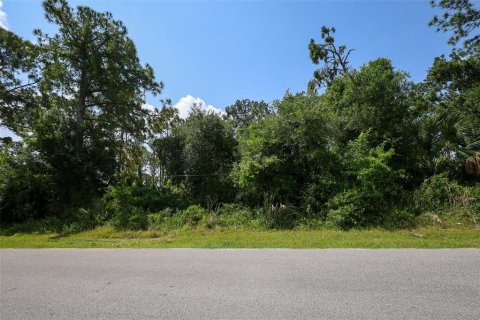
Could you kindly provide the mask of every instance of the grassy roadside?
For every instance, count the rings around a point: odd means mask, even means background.
[[[392,231],[376,229],[372,230],[362,230],[340,231],[335,230],[281,231],[217,230],[182,230],[160,231],[116,231],[109,227],[100,227],[93,230],[69,235],[61,235],[53,233],[39,234],[17,234],[8,236],[0,235],[0,248],[154,248],[307,248],[480,248],[480,229],[451,229],[445,230],[437,229],[398,230]]]

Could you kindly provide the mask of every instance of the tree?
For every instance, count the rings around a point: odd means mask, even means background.
[[[430,26],[435,26],[438,31],[449,32],[453,32],[453,34],[449,39],[448,43],[453,46],[457,45],[460,40],[464,38],[463,49],[459,51],[460,55],[471,54],[475,51],[480,51],[480,34],[477,32],[480,27],[480,10],[475,8],[473,2],[466,0],[431,0],[430,2],[433,7],[437,7],[445,10],[444,14],[440,17],[436,15],[434,17],[429,23]]]
[[[125,159],[124,150],[138,150],[138,145],[145,141],[150,113],[143,108],[145,92],[160,93],[162,84],[155,81],[151,66],[141,66],[133,41],[128,37],[126,28],[122,22],[113,19],[110,13],[99,13],[87,7],[80,6],[75,10],[70,7],[66,0],[47,0],[43,3],[47,20],[58,25],[58,33],[51,37],[39,30],[35,30],[41,52],[39,59],[41,66],[39,88],[41,99],[39,119],[34,128],[35,145],[51,164],[61,172],[61,180],[69,192],[68,201],[75,201],[83,191],[96,194],[109,182],[113,175],[120,170]],[[56,149],[51,146],[62,146]]]
[[[412,85],[406,73],[395,70],[389,59],[381,58],[370,62],[362,67],[352,75],[352,79],[337,78],[330,86],[325,94],[326,103],[337,115],[338,124],[341,129],[337,138],[337,145],[340,151],[351,141],[357,139],[361,133],[369,131],[368,139],[372,148],[385,143],[386,148],[396,150],[392,160],[396,168],[408,169],[412,170],[417,156],[411,152],[416,132],[413,119],[410,112]]]
[[[86,134],[92,138],[92,133],[85,132],[85,122],[91,121],[100,123],[109,129],[111,134],[118,129],[141,137],[144,126],[144,110],[142,110],[143,98],[146,90],[158,95],[162,87],[161,83],[155,82],[153,70],[149,65],[141,66],[133,41],[127,35],[127,30],[121,21],[114,20],[110,13],[99,13],[87,7],[80,6],[75,10],[70,7],[66,0],[47,0],[43,3],[47,20],[58,25],[60,29],[56,35],[50,36],[38,30],[34,31],[38,36],[40,45],[44,53],[42,57],[44,65],[41,89],[43,94],[55,93],[74,101],[75,123],[75,150],[77,154],[81,153]]]
[[[242,100],[238,100],[232,105],[225,108],[226,113],[228,118],[232,119],[236,128],[245,128],[253,123],[257,123],[261,121],[270,114],[274,113],[274,109],[273,106],[263,101],[257,101],[246,99]]]
[[[191,111],[189,117],[183,122],[176,125],[169,134],[158,137],[154,143],[155,151],[162,165],[166,170],[166,176],[173,182],[184,189],[192,202],[203,205],[209,205],[215,202],[224,202],[233,199],[233,189],[228,176],[235,159],[235,148],[236,144],[233,129],[229,122],[213,112],[205,112],[198,106],[194,106]]]
[[[32,152],[31,147],[20,142],[14,142],[9,139],[2,139],[0,142],[0,224],[2,226],[14,223],[20,223],[30,219],[40,219],[50,215],[61,214],[62,204],[58,187],[55,182],[55,168],[46,163],[38,153]]]
[[[177,169],[182,167],[180,157],[178,156],[181,152],[180,140],[175,135],[176,128],[182,124],[183,120],[179,117],[179,113],[178,109],[172,107],[170,100],[166,100],[161,110],[156,110],[155,114],[150,123],[151,124],[152,134],[148,140],[149,147],[153,151],[148,154],[149,161],[148,168],[151,173],[151,177],[155,180],[157,186],[161,186],[167,179],[167,174],[176,175],[181,173]]]
[[[427,99],[431,105],[431,111],[437,125],[436,161],[440,170],[447,171],[450,175],[459,176],[466,172],[475,175],[477,171],[468,169],[470,163],[476,163],[480,161],[480,42],[480,35],[478,31],[480,24],[480,11],[474,7],[473,3],[467,0],[443,0],[431,2],[433,7],[439,7],[447,11],[440,17],[435,16],[429,24],[437,27],[437,31],[452,32],[449,44],[455,47],[459,41],[464,39],[462,50],[454,48],[449,61],[443,56],[437,57],[429,71],[425,84],[428,89],[428,95]]]
[[[433,127],[435,140],[433,146],[436,171],[442,172],[447,171],[452,176],[461,176],[464,171],[464,164],[471,157],[478,157],[480,150],[480,102],[480,60],[477,55],[462,59],[447,60],[444,56],[436,58],[423,85],[425,89],[424,98],[429,107],[425,111],[434,122]]]
[[[335,41],[333,36],[336,31],[334,27],[330,28],[323,26],[321,29],[321,37],[324,43],[316,43],[314,39],[311,39],[308,47],[309,49],[311,61],[315,64],[319,64],[321,60],[323,63],[323,68],[317,69],[314,73],[314,79],[309,82],[308,87],[308,92],[315,92],[318,87],[327,86],[331,84],[335,78],[340,76],[346,78],[351,78],[350,73],[351,68],[348,60],[349,56],[353,49],[348,50],[345,45],[336,46]]]
[[[147,136],[153,114],[143,107],[146,91],[155,95],[161,92],[162,84],[155,81],[152,67],[141,65],[133,41],[128,37],[127,30],[123,23],[114,19],[110,13],[99,13],[87,7],[70,8],[66,0],[45,0],[43,4],[47,20],[58,25],[58,33],[49,35],[35,29],[39,44],[34,45],[5,30],[0,30],[1,104],[0,115],[2,123],[21,135],[25,146],[22,152],[31,153],[24,163],[28,164],[32,158],[48,168],[49,184],[45,183],[45,192],[35,192],[42,195],[46,204],[55,199],[59,205],[58,213],[72,207],[89,206],[92,199],[101,195],[119,171],[127,168],[131,173],[132,167],[141,179],[144,161],[144,149],[142,145]],[[17,190],[18,183],[14,189],[5,186],[4,190]],[[35,174],[25,175],[34,181]],[[17,171],[7,170],[13,177]],[[14,178],[5,179],[13,184]],[[26,181],[24,188],[29,189]]]
[[[153,133],[162,136],[170,136],[173,132],[174,129],[182,123],[182,119],[179,116],[179,110],[173,107],[172,106],[170,101],[168,99],[164,104],[161,110],[155,113],[155,115],[152,119],[151,124]]]
[[[184,122],[178,115],[178,109],[172,107],[168,104],[166,104],[154,119],[153,124],[154,137],[151,146],[160,167],[160,174],[161,184],[168,180],[172,181],[176,184],[180,184],[183,180],[184,170],[184,162],[182,156],[184,141],[179,132],[180,129]]]
[[[383,143],[372,148],[368,131],[361,133],[355,140],[349,141],[344,154],[340,157],[342,164],[342,174],[336,176],[342,185],[341,191],[330,198],[327,205],[328,209],[327,220],[342,228],[363,227],[384,225],[391,217],[392,209],[401,202],[402,180],[404,176],[403,171],[391,167],[391,160],[394,154],[394,149],[387,149]]]
[[[200,108],[194,107],[184,125],[181,129],[181,135],[183,138],[183,152],[182,157],[184,162],[187,188],[192,197],[199,199],[201,204],[207,204],[208,201],[225,201],[232,198],[232,189],[228,179],[228,175],[235,160],[235,141],[232,128],[220,117],[212,112],[204,112]]]
[[[326,201],[331,187],[331,174],[335,165],[329,146],[334,129],[330,118],[331,113],[322,106],[319,97],[299,94],[286,96],[283,100],[276,103],[278,113],[266,117],[263,121],[249,126],[239,137],[239,149],[240,157],[232,172],[233,179],[242,192],[244,199],[252,204],[257,205],[261,204],[263,195],[268,194],[272,201],[290,204],[303,207],[306,211],[315,212],[319,205]]]
[[[37,105],[35,90],[35,86],[39,79],[36,73],[37,69],[37,63],[38,47],[33,44],[0,27],[0,125],[5,126],[14,132],[19,135],[27,131],[32,119],[32,112]]]

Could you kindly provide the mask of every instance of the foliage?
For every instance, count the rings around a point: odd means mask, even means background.
[[[233,128],[216,113],[202,111],[198,106],[193,108],[188,118],[183,122],[178,124],[170,134],[157,138],[154,142],[155,151],[161,160],[167,176],[177,185],[181,187],[193,203],[199,203],[206,206],[221,202],[227,202],[233,198],[233,189],[228,176],[235,159],[235,148],[236,142],[233,132]]]
[[[85,195],[99,196],[111,178],[124,164],[118,160],[125,160],[118,151],[119,147],[128,148],[130,142],[143,139],[146,129],[146,112],[142,108],[144,92],[149,91],[154,94],[159,93],[162,85],[154,80],[153,70],[148,65],[144,67],[140,64],[133,41],[128,38],[126,27],[119,21],[114,20],[110,13],[99,13],[87,7],[71,8],[65,0],[46,0],[44,6],[47,20],[58,25],[58,31],[53,37],[39,30],[35,30],[41,52],[38,63],[40,67],[40,81],[38,85],[43,107],[39,112],[40,118],[32,129],[36,133],[35,148],[46,156],[49,163],[58,170],[66,183],[65,201],[74,204]],[[54,137],[50,135],[51,130],[56,130]],[[60,145],[63,149],[57,150]]]
[[[453,35],[449,39],[448,43],[451,45],[455,45],[462,39],[464,39],[464,47],[465,51],[459,53],[464,54],[473,53],[473,49],[480,50],[480,35],[478,32],[480,25],[480,10],[474,7],[475,2],[468,0],[431,0],[431,5],[446,10],[441,17],[435,15],[433,19],[429,22],[429,26],[435,26],[438,31],[448,32],[453,31]],[[471,35],[468,39],[467,37]]]
[[[226,113],[228,118],[232,119],[232,120],[236,129],[249,127],[248,126],[253,123],[257,123],[265,119],[269,115],[274,113],[274,107],[270,104],[263,101],[254,101],[247,99],[242,100],[238,100],[232,105],[225,108]]]
[[[217,211],[218,217],[218,226],[223,229],[237,230],[238,229],[261,229],[261,222],[257,219],[254,210],[237,204],[225,204]]]
[[[377,226],[384,225],[392,211],[395,202],[400,198],[402,177],[404,177],[402,170],[392,168],[388,163],[394,154],[392,149],[384,150],[384,144],[374,148],[369,148],[369,133],[361,133],[357,139],[350,142],[343,160],[345,168],[346,188],[329,200],[327,220],[337,226],[344,228]]]
[[[213,201],[228,201],[230,184],[228,180],[228,173],[235,159],[234,150],[236,141],[233,136],[233,130],[216,114],[201,111],[200,109],[194,108],[181,130],[180,134],[184,140],[183,154],[182,155],[185,167],[184,172],[187,176],[185,183],[189,194],[200,203],[206,204],[205,199],[209,198]]]
[[[36,59],[39,53],[38,47],[33,44],[0,27],[0,119],[0,123],[19,135],[23,135],[28,127],[37,103],[34,91],[34,85],[39,81],[36,72]]]
[[[453,32],[448,43],[455,46],[459,40],[464,39],[463,48],[454,47],[449,59],[442,56],[436,58],[425,82],[429,92],[428,100],[431,106],[428,111],[436,121],[436,135],[439,139],[437,143],[433,145],[436,155],[436,162],[440,166],[436,173],[446,172],[451,176],[464,180],[476,180],[480,175],[476,170],[463,170],[470,164],[477,161],[480,150],[480,106],[478,102],[480,97],[480,35],[477,30],[480,25],[480,11],[476,8],[474,3],[467,0],[459,0],[443,1],[432,1],[432,5],[446,10],[442,17],[435,16],[429,25],[436,25],[438,31]]]
[[[469,225],[475,226],[478,222],[480,218],[480,185],[465,186],[461,186],[455,181],[450,180],[446,174],[442,173],[428,178],[422,183],[415,193],[414,200],[416,208],[420,214],[418,218],[418,223],[424,226],[432,225],[436,226],[447,227],[452,224]]]
[[[175,211],[170,208],[148,215],[148,227],[152,230],[160,230],[165,229],[167,230],[187,228],[213,229],[218,228],[227,230],[244,229],[249,229],[253,227],[259,228],[260,224],[255,224],[254,216],[251,210],[245,207],[240,206],[236,204],[226,204],[215,211],[209,211],[197,205],[190,206],[184,210],[179,211]]]
[[[354,140],[363,132],[369,132],[369,143],[372,148],[384,143],[387,148],[391,148],[395,150],[392,161],[398,169],[413,171],[417,157],[414,152],[415,141],[416,129],[413,125],[412,116],[409,111],[410,103],[409,93],[411,92],[412,84],[408,79],[406,73],[395,70],[390,60],[381,58],[370,62],[362,67],[352,76],[352,80],[338,79],[329,87],[325,95],[326,103],[337,115],[338,126],[340,127],[337,145],[340,151],[346,147],[350,141]]]
[[[251,203],[261,206],[263,199],[263,195],[267,194],[271,197],[272,203],[292,204],[296,206],[300,206],[308,185],[314,181],[327,184],[331,168],[334,167],[334,157],[329,150],[328,139],[333,130],[328,119],[329,115],[321,106],[319,98],[300,94],[295,96],[287,96],[281,101],[277,102],[278,114],[270,116],[260,123],[249,126],[239,137],[239,144],[240,160],[236,163],[232,172],[232,178],[243,193],[242,197]],[[320,197],[329,193],[325,191],[323,195],[319,193]]]
[[[427,84],[430,88],[430,94],[429,99],[437,133],[437,140],[433,147],[437,155],[436,159],[440,170],[448,171],[450,175],[462,176],[465,161],[470,157],[474,156],[480,152],[480,104],[478,103],[480,95],[480,58],[475,56],[460,60],[447,60],[443,57],[436,58],[427,78]]]
[[[461,187],[456,183],[450,181],[445,173],[441,174],[435,175],[426,179],[417,190],[415,196],[415,202],[416,206],[420,211],[425,212],[431,211],[436,212],[444,210],[448,207],[453,206],[456,200],[461,194]]]
[[[322,26],[321,31],[321,37],[324,43],[316,43],[314,39],[311,39],[308,47],[311,59],[314,64],[319,64],[320,60],[324,64],[322,69],[319,69],[314,72],[314,79],[309,82],[308,87],[308,91],[311,93],[316,92],[317,88],[323,86],[328,87],[336,78],[340,76],[344,78],[350,79],[351,68],[348,60],[349,56],[353,49],[348,50],[344,44],[337,47],[333,36],[336,31],[334,27],[329,28],[325,26]]]
[[[130,184],[125,182],[116,186],[111,186],[103,197],[105,215],[105,220],[109,221],[116,227],[122,228],[145,229],[148,224],[148,219],[147,214],[165,209],[172,205],[181,208],[184,204],[181,198],[171,190],[167,188],[157,189],[151,186],[139,184]]]
[[[46,218],[49,215],[53,215],[61,213],[63,208],[58,201],[58,188],[53,178],[53,168],[41,160],[39,156],[30,152],[30,150],[21,143],[8,141],[0,144],[0,213],[2,225],[22,222],[26,220]]]
[[[97,12],[85,6],[71,7],[66,0],[44,0],[43,5],[47,20],[57,27],[52,35],[36,29],[37,42],[30,42],[0,28],[0,125],[12,130],[20,140],[0,139],[0,203],[1,225],[12,231],[32,229],[53,230],[63,236],[109,223],[119,233],[154,235],[158,232],[188,231],[340,228],[408,228],[418,226],[476,226],[480,217],[480,56],[478,36],[479,10],[468,0],[440,0],[432,3],[447,13],[430,21],[438,30],[451,33],[450,44],[454,46],[464,39],[464,48],[454,47],[449,57],[436,57],[425,80],[415,84],[406,72],[396,69],[388,58],[375,59],[353,69],[348,60],[351,51],[334,40],[335,28],[321,28],[321,42],[310,41],[308,49],[313,63],[322,65],[315,73],[306,93],[287,94],[272,103],[247,99],[239,100],[226,108],[226,116],[207,111],[197,104],[184,120],[169,99],[161,100],[161,109],[146,105],[145,96],[160,94],[164,84],[155,80],[153,69],[139,60],[135,46],[124,24],[109,13]]]

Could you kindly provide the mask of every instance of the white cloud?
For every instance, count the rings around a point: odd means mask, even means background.
[[[179,116],[184,119],[188,117],[190,111],[194,104],[195,104],[201,108],[202,110],[216,113],[220,115],[226,114],[225,113],[225,112],[211,105],[207,105],[204,100],[198,97],[196,98],[190,95],[185,96],[179,99],[179,101],[173,106],[179,110]]]
[[[3,10],[3,2],[4,1],[0,0],[0,27],[5,29],[8,30],[7,23],[7,15]]]
[[[155,111],[156,108],[154,108],[156,107],[148,103],[144,103],[141,107],[143,108],[141,109],[152,112]]]

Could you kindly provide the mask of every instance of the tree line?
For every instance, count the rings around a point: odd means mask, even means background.
[[[149,219],[201,219],[205,212],[229,215],[242,211],[242,219],[259,221],[266,228],[292,228],[300,225],[348,228],[375,227],[405,227],[442,219],[451,215],[475,225],[480,217],[480,11],[468,0],[449,0],[431,1],[445,14],[433,17],[429,25],[450,34],[451,54],[435,58],[424,81],[414,83],[406,72],[396,69],[388,58],[377,58],[355,69],[348,63],[352,50],[336,43],[334,27],[322,27],[319,40],[312,39],[308,45],[311,61],[318,66],[305,92],[289,93],[272,102],[240,100],[225,108],[226,115],[219,115],[194,105],[187,119],[182,119],[167,98],[155,109],[145,107],[145,94],[159,95],[163,87],[148,64],[141,63],[124,24],[109,13],[101,13],[84,6],[72,8],[66,0],[45,0],[43,4],[46,19],[59,28],[54,35],[35,29],[36,42],[32,43],[0,27],[0,124],[15,133],[19,141],[6,136],[0,139],[0,204],[1,224],[5,226],[33,221],[52,221],[82,229],[108,223],[120,228],[147,228]]]

